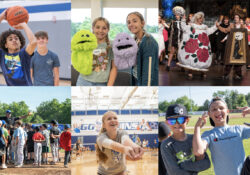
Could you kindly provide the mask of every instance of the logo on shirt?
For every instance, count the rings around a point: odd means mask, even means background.
[[[21,79],[24,75],[22,70],[21,63],[19,55],[14,56],[12,55],[5,55],[5,64],[7,71],[7,75],[9,78],[16,79]]]
[[[49,65],[52,65],[53,61],[52,59],[49,59],[45,62]]]
[[[119,163],[120,162],[122,158],[122,154],[113,150],[111,150],[112,158],[112,159],[115,163]]]
[[[224,140],[228,140],[236,137],[238,136],[229,136],[231,137],[219,138],[214,138],[213,141],[216,142]]]

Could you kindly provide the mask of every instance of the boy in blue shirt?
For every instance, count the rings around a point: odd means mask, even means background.
[[[249,164],[245,166],[242,171],[243,164],[245,160],[245,154],[243,145],[242,141],[245,139],[250,138],[250,128],[248,127],[236,125],[232,126],[227,125],[229,118],[229,110],[226,103],[223,99],[216,97],[210,102],[209,108],[208,115],[205,113],[197,122],[195,126],[195,130],[193,140],[193,149],[195,156],[202,156],[208,147],[211,152],[212,161],[214,166],[214,170],[216,175],[239,175],[243,172],[248,168],[249,170]],[[214,128],[209,131],[205,131],[201,137],[200,131],[206,122],[208,116],[209,114],[210,123]],[[245,106],[242,110],[243,115],[250,114],[250,108]]]
[[[58,56],[55,53],[48,49],[47,45],[48,43],[48,33],[44,31],[40,31],[35,33],[35,36],[37,40],[37,50],[34,54],[31,61],[31,75],[33,78],[35,87],[36,86],[58,86],[59,84],[59,70],[60,64]]]
[[[16,30],[12,30],[10,29],[2,33],[0,37],[0,65],[7,85],[10,86],[31,86],[32,84],[31,78],[30,75],[30,66],[31,56],[32,56],[37,45],[36,39],[34,35],[28,25],[24,22],[25,23],[20,23],[14,26],[12,26],[16,29],[23,29],[29,41],[28,45],[25,48],[25,39],[20,31]],[[0,14],[0,22],[6,19],[6,10]]]

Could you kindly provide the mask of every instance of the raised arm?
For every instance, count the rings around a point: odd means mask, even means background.
[[[6,19],[6,10],[4,10],[0,15],[0,23],[4,20]]]
[[[206,124],[207,113],[204,113],[202,117],[199,118],[195,126],[195,128],[193,138],[193,143],[192,141],[193,147],[193,151],[194,155],[199,157],[200,156],[204,155],[205,152],[207,148],[208,144],[206,141],[201,139],[201,136],[200,131],[202,127]]]
[[[16,29],[23,29],[25,33],[28,38],[29,42],[26,48],[26,52],[30,55],[32,55],[35,50],[37,45],[37,41],[33,33],[27,24],[25,22],[23,23],[19,23],[18,25],[12,26]]]

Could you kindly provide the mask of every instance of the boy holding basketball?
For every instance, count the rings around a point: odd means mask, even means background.
[[[0,37],[0,65],[7,85],[10,86],[31,86],[32,84],[31,78],[30,75],[30,66],[31,56],[32,56],[37,45],[36,39],[34,35],[28,25],[24,22],[25,23],[20,23],[14,26],[12,26],[16,29],[20,29],[24,30],[25,33],[29,41],[29,42],[25,48],[25,39],[20,31],[16,30],[12,30],[10,29],[2,33]],[[0,24],[2,20],[6,20],[6,10],[0,14]]]
[[[37,40],[37,50],[32,58],[31,63],[31,77],[32,77],[34,81],[34,85],[39,86],[58,86],[59,84],[59,69],[60,63],[57,55],[48,49],[47,45],[48,43],[48,36],[47,32],[43,31],[40,31],[34,34]]]
[[[243,144],[243,139],[250,138],[250,128],[245,126],[237,125],[232,126],[228,125],[229,119],[229,110],[227,104],[223,99],[217,97],[213,98],[210,104],[208,113],[204,113],[202,117],[200,117],[195,126],[195,129],[193,141],[193,150],[195,155],[200,156],[204,154],[207,148],[209,148],[211,153],[212,160],[214,167],[214,171],[216,175],[222,175],[220,174],[231,175],[249,175],[250,171],[250,156],[245,160],[245,154]],[[201,128],[206,124],[206,119],[208,116],[211,124],[214,128],[208,131],[205,131],[201,136],[200,132]],[[250,113],[250,108],[248,107],[241,108],[243,116]]]
[[[187,112],[186,108],[183,105],[175,104],[169,106],[166,113],[166,123],[171,130],[173,134],[168,138],[161,143],[161,152],[162,158],[166,168],[167,174],[184,175],[197,175],[201,171],[208,169],[210,166],[210,161],[207,154],[200,156],[195,156],[192,151],[192,143],[193,135],[187,134],[185,132],[186,126],[188,122],[190,117]]]

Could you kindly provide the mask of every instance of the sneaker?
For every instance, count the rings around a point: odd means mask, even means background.
[[[23,167],[22,163],[21,165],[16,165],[15,168],[19,168]]]
[[[39,168],[41,165],[41,163],[38,163]]]
[[[2,164],[2,167],[0,168],[5,169],[7,168],[6,164]]]
[[[56,163],[54,162],[49,163],[52,165],[56,165]]]
[[[65,168],[68,168],[68,165],[64,165]]]

